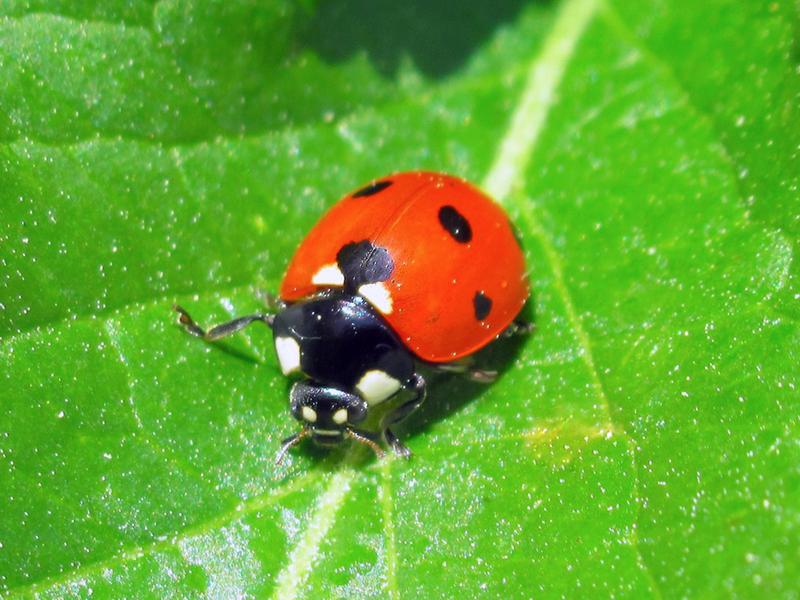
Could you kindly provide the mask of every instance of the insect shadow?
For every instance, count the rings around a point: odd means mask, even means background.
[[[405,421],[395,427],[399,436],[403,439],[408,440],[428,430],[432,424],[445,419],[449,416],[460,411],[471,402],[478,401],[479,397],[486,392],[488,384],[472,381],[454,374],[435,374],[428,379],[429,385],[428,397],[423,405]],[[530,299],[520,314],[521,319],[534,325],[532,331],[526,335],[517,335],[505,338],[502,337],[475,355],[475,365],[482,369],[496,371],[499,379],[507,369],[513,367],[527,339],[536,334],[533,303]]]
[[[443,373],[422,368],[428,384],[428,394],[424,403],[406,419],[394,425],[392,429],[404,442],[408,442],[418,435],[423,434],[435,423],[446,420],[449,416],[460,411],[470,403],[479,400],[490,384],[472,381],[456,373]],[[514,368],[515,362],[528,338],[536,335],[535,325],[529,334],[500,338],[475,355],[475,368],[497,372],[498,379],[507,369]],[[317,467],[325,471],[334,471],[340,468],[343,460],[354,466],[363,466],[374,462],[376,456],[368,449],[349,442],[333,448],[320,448],[311,443],[305,443],[300,451],[315,460]],[[527,323],[535,324],[533,303],[531,298],[518,316]],[[379,415],[371,420],[372,426],[368,428],[378,440],[377,423],[380,419]],[[381,442],[387,454],[392,451]],[[291,383],[287,381],[287,394]]]
[[[442,78],[457,70],[466,63],[475,50],[486,43],[493,33],[504,24],[514,21],[524,6],[531,4],[529,0],[500,0],[471,2],[466,6],[446,0],[343,0],[336,2],[321,3],[311,21],[301,35],[300,44],[318,53],[324,60],[335,62],[343,61],[363,51],[378,71],[385,76],[395,76],[404,57],[409,57],[420,71],[429,77]]]
[[[456,373],[441,373],[422,367],[428,384],[427,398],[420,408],[406,419],[391,427],[402,440],[408,440],[426,431],[433,424],[459,411],[484,393],[488,384],[472,381]],[[502,377],[503,372],[513,366],[526,340],[536,334],[533,300],[529,299],[519,315],[520,320],[534,325],[528,334],[500,338],[476,354],[474,366],[482,370],[497,372],[497,378]],[[320,468],[327,471],[339,470],[342,459],[347,459],[354,465],[365,464],[374,460],[374,455],[366,449],[347,443],[331,448],[320,448],[311,443],[304,443],[303,452],[314,458]],[[263,364],[263,359],[239,348],[229,342],[216,340],[212,343],[216,349],[240,360],[253,364]],[[286,379],[287,398],[293,381]],[[287,433],[291,431],[291,419],[287,419]]]

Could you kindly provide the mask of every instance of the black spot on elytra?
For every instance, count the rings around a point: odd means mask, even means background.
[[[352,198],[358,198],[372,196],[384,190],[393,184],[393,182],[389,180],[384,180],[382,181],[374,182],[369,185],[362,188],[352,194]]]
[[[479,291],[474,295],[473,301],[475,316],[478,321],[483,321],[490,313],[492,306],[492,300],[481,291]]]
[[[472,231],[469,223],[466,218],[451,205],[445,205],[440,208],[438,215],[440,223],[449,234],[459,243],[467,243],[471,241],[472,237]]]
[[[394,264],[389,252],[385,248],[374,245],[367,240],[358,242],[352,242],[342,247],[337,254],[337,263],[344,276],[346,289],[355,292],[361,285],[389,280],[394,268]]]

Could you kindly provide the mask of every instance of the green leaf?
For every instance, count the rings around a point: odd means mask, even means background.
[[[455,21],[446,2],[342,2],[30,2],[0,4],[0,174],[0,595],[15,597],[286,597],[783,596],[800,595],[800,452],[798,284],[800,95],[794,9],[777,3],[564,1],[476,3]],[[355,448],[326,453],[302,446],[279,468],[272,463],[280,440],[294,429],[268,331],[254,327],[223,344],[207,345],[181,332],[169,307],[178,300],[206,324],[259,309],[258,291],[276,288],[295,245],[328,205],[357,185],[388,172],[422,168],[454,172],[480,184],[503,202],[520,231],[530,269],[536,332],[526,340],[500,343],[481,357],[503,368],[499,382],[487,387],[447,378],[434,380],[428,403],[402,429],[415,458],[377,461]]]

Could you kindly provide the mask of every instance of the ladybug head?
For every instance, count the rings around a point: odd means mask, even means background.
[[[342,442],[345,437],[359,437],[353,434],[351,427],[363,421],[367,414],[367,403],[359,397],[336,388],[324,386],[309,380],[293,384],[290,394],[290,405],[293,416],[301,422],[316,444],[327,447],[334,446]]]

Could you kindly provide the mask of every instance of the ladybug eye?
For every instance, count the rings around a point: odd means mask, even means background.
[[[367,412],[367,404],[364,402],[360,402],[349,405],[349,409],[347,414],[349,422],[354,424],[362,421],[366,418]],[[334,421],[336,417],[334,414]]]

